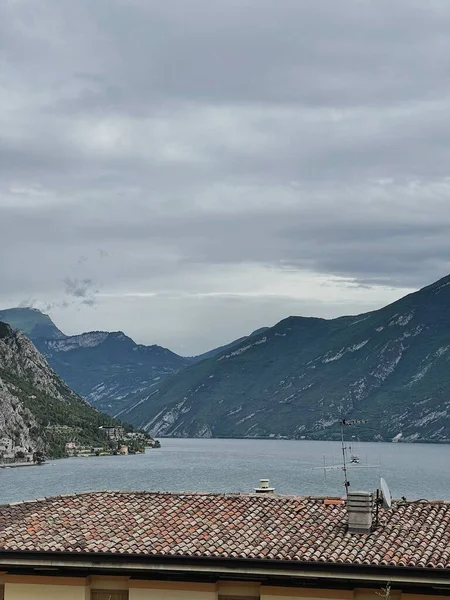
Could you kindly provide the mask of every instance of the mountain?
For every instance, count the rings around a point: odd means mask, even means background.
[[[184,437],[279,437],[317,439],[338,439],[340,418],[355,418],[368,420],[354,432],[363,440],[428,441],[450,441],[450,276],[381,309],[365,314],[328,320],[316,318],[291,317],[213,357],[191,366],[157,386],[136,396],[130,406],[121,413],[121,418],[154,434]]]
[[[11,308],[13,309],[0,310],[0,321],[8,323],[12,328],[21,330],[28,337],[33,340],[44,339],[60,339],[66,337],[56,326],[52,321],[49,316],[34,308]]]
[[[120,411],[129,395],[150,387],[166,377],[192,363],[193,359],[181,357],[169,350],[156,345],[148,346],[137,344],[122,332],[111,332],[95,331],[73,336],[64,335],[54,324],[49,317],[36,309],[28,308],[16,308],[0,311],[0,317],[13,327],[18,328],[28,336],[48,361],[50,365],[67,384],[96,408],[107,413],[113,415]]]
[[[51,456],[62,456],[65,452],[65,442],[75,441],[82,445],[102,445],[106,442],[105,434],[100,431],[99,426],[118,424],[114,420],[98,412],[71,390],[67,386],[50,367],[44,358],[24,334],[0,321],[0,438],[6,438],[12,441],[15,447],[42,451]]]
[[[190,364],[190,360],[179,356],[169,350],[156,345],[148,346],[137,344],[122,332],[102,332],[96,331],[57,340],[37,340],[36,344],[54,369],[67,383],[74,390],[85,398],[93,406],[107,413],[113,415],[120,411],[129,395],[150,387],[169,375]]]
[[[211,358],[222,353],[227,350],[243,342],[248,339],[266,331],[269,327],[262,327],[248,335],[240,338],[222,346],[215,348],[200,355],[195,356],[190,358],[193,363],[199,362],[206,359]]]
[[[68,337],[58,329],[49,316],[33,308],[13,308],[0,311],[0,319],[26,334],[48,361],[50,365],[67,384],[97,409],[113,416],[117,415],[133,400],[135,395],[156,385],[163,379],[181,370],[187,366],[214,356],[259,333],[262,329],[238,340],[195,357],[182,357],[161,346],[136,344],[133,340],[120,331],[116,332],[94,331]]]

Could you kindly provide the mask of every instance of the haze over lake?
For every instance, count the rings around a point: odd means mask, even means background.
[[[279,494],[316,494],[343,495],[343,474],[341,470],[328,472],[325,478],[323,470],[324,458],[327,465],[340,464],[341,446],[338,442],[192,439],[163,439],[161,449],[150,449],[143,455],[78,458],[51,461],[42,467],[0,469],[0,503],[4,503],[87,490],[201,491],[210,492],[250,492],[257,486],[260,478],[268,478]],[[375,468],[350,470],[349,479],[353,490],[376,490],[381,475],[387,480],[394,498],[405,496],[409,499],[450,499],[450,445],[359,443],[356,449],[362,464],[376,465]]]

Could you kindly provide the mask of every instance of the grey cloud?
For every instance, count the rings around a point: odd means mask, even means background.
[[[56,302],[49,302],[44,305],[43,310],[47,312],[54,310],[56,308],[62,309],[66,309],[70,307],[70,303],[66,300],[62,300],[64,301]]]
[[[52,3],[43,3],[37,30],[44,37],[47,18],[53,27],[52,43],[43,46],[17,28],[21,34],[19,41],[33,56],[34,62],[47,61],[56,44],[62,55],[51,60],[56,73],[68,66],[68,52],[63,46],[66,37],[79,65],[76,75],[85,84],[84,105],[91,110],[106,105],[127,111],[137,102],[141,113],[149,100],[156,104],[168,98],[197,101],[200,97],[208,102],[260,101],[321,103],[330,106],[378,101],[382,103],[410,96],[418,92],[417,71],[426,81],[421,94],[426,95],[436,87],[436,79],[446,73],[444,63],[432,61],[436,52],[446,53],[449,11],[445,1],[426,6],[418,0],[407,0],[367,2],[322,0],[315,3],[300,3],[296,1],[248,0],[239,4],[218,0],[212,5],[202,0],[191,1],[188,9],[184,2],[172,0],[159,5],[155,2],[80,2],[75,4],[61,1],[59,13],[68,15],[67,24],[48,8]],[[77,38],[78,28],[83,28],[83,43],[91,61],[83,55],[83,46]],[[14,23],[20,23],[24,16],[13,12]],[[23,65],[23,51],[17,52],[19,65]]]
[[[352,196],[326,189],[322,194],[315,190],[290,191],[284,204],[277,205],[277,190],[268,193],[267,201],[255,202],[251,206],[227,210],[236,189],[230,189],[216,208],[195,207],[175,215],[156,210],[142,201],[122,205],[121,201],[108,200],[109,218],[105,221],[102,210],[89,210],[89,203],[68,204],[65,211],[49,207],[42,222],[52,233],[52,246],[69,242],[65,251],[79,257],[77,247],[93,250],[89,261],[98,276],[129,281],[142,277],[151,279],[166,274],[176,276],[179,271],[200,264],[237,264],[244,262],[271,264],[282,268],[287,265],[322,273],[332,273],[366,282],[417,287],[449,271],[450,241],[450,214],[445,201],[446,187],[433,192],[424,183],[413,194],[407,186],[375,186],[353,190]],[[34,221],[25,219],[20,237],[36,244],[42,239],[42,231],[33,227]],[[84,278],[80,276],[77,280],[68,279],[67,290],[74,295],[84,295],[86,282],[80,284]],[[114,249],[113,258],[102,256],[94,250],[100,240]],[[261,191],[250,187],[242,195],[246,200],[257,198]],[[70,225],[70,231],[57,229],[61,219]],[[13,222],[20,223],[16,215],[4,232],[14,231]],[[368,195],[376,192],[381,195],[368,200]]]
[[[19,308],[31,308],[35,307],[38,301],[35,299],[29,298],[21,301],[18,305]]]
[[[65,294],[78,300],[80,304],[85,305],[90,307],[94,307],[96,303],[95,296],[98,292],[92,279],[87,278],[79,280],[79,279],[71,277],[65,277],[63,281],[64,289]]]
[[[355,0],[303,2],[296,0],[193,1],[167,0],[163,3],[150,0],[59,0],[0,2],[0,50],[2,58],[0,132],[0,252],[13,258],[0,264],[4,298],[51,298],[47,302],[57,310],[96,305],[97,290],[149,290],[196,293],[201,274],[247,264],[348,278],[356,286],[418,287],[450,271],[449,82],[448,72],[450,5],[447,0]],[[219,306],[226,311],[232,300],[224,298]]]
[[[43,301],[37,298],[28,298],[19,302],[18,306],[22,308],[36,308],[45,312],[50,312],[56,310],[64,310],[82,306],[93,308],[96,306],[96,296],[99,292],[95,287],[93,281],[89,279],[79,280],[75,278],[67,277],[63,280],[63,289],[62,294],[65,296],[49,301]],[[48,295],[58,296],[61,292],[57,290]]]
[[[45,312],[49,312],[57,308],[62,309],[69,308],[70,303],[67,301],[42,302],[36,298],[29,298],[25,299],[18,303],[18,308],[36,308],[40,310]]]
[[[92,288],[93,283],[91,279],[78,280],[68,277],[64,278],[64,284],[65,292],[69,295],[79,298],[85,298]]]
[[[93,298],[84,298],[81,303],[92,308],[96,306],[96,300]]]

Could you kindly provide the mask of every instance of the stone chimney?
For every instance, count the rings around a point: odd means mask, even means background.
[[[347,502],[348,524],[348,532],[355,534],[367,534],[371,532],[372,524],[373,494],[368,492],[358,491],[348,493]]]

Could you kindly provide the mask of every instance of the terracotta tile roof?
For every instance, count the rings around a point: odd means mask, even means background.
[[[380,527],[369,535],[351,535],[346,532],[346,508],[343,504],[324,503],[323,499],[275,495],[271,496],[130,492],[93,492],[0,506],[0,551],[82,552],[170,556],[262,559],[340,563],[450,569],[450,504],[440,502],[395,503],[391,512],[381,510]]]

